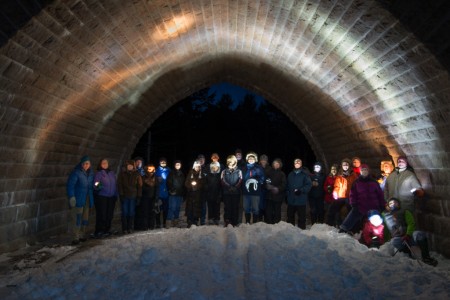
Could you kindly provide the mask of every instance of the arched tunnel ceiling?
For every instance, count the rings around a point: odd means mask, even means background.
[[[120,163],[129,156],[141,135],[165,110],[196,90],[220,81],[235,83],[261,94],[287,114],[307,137],[317,155],[327,163],[357,154],[376,167],[379,158],[407,154],[426,188],[437,197],[449,192],[445,179],[448,174],[448,150],[449,82],[448,73],[426,47],[377,1],[188,1],[53,1],[20,28],[0,49],[1,120],[2,160],[6,171],[0,181],[1,206],[16,212],[16,217],[7,218],[5,230],[19,221],[32,223],[25,234],[61,229],[63,222],[65,177],[81,154],[87,153],[96,158],[107,156]],[[448,203],[437,202],[434,213],[449,215]]]

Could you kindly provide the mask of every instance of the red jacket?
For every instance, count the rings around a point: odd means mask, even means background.
[[[335,177],[329,175],[329,176],[326,177],[323,188],[325,192],[325,202],[330,203],[331,203],[334,201],[332,193],[333,193],[334,185],[336,178],[336,176],[333,176]]]

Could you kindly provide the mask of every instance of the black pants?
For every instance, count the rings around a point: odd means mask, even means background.
[[[295,215],[297,212],[298,220],[298,226],[302,229],[306,229],[306,205],[290,205],[289,203],[287,210],[287,222],[295,226]]]
[[[265,218],[265,222],[269,224],[275,224],[281,221],[281,211],[282,201],[274,201],[270,199],[267,199],[266,201]]]
[[[217,195],[217,197],[215,197],[207,199],[208,211],[208,219],[210,220],[219,221],[220,219],[220,200]]]
[[[154,198],[144,198],[144,196],[141,200],[140,205],[136,206],[135,225],[135,229],[140,230],[144,230],[153,229],[155,226],[155,212],[153,211],[155,200]]]
[[[315,197],[309,196],[310,211],[311,219],[311,224],[318,223],[323,223],[324,221],[324,216],[325,212],[324,205],[324,198],[322,197]]]
[[[96,220],[95,233],[99,233],[101,232],[105,233],[110,231],[112,222],[114,215],[114,211],[115,207],[116,197],[108,197],[97,195],[94,197],[94,201],[96,212]]]
[[[343,207],[347,206],[348,209],[349,207],[350,206],[346,203],[348,202],[346,198],[339,198],[339,199],[332,202],[328,210],[326,223],[331,226],[340,226],[343,220],[340,215],[340,212]]]
[[[234,226],[238,225],[238,219],[240,200],[241,197],[240,194],[236,194],[238,195],[223,195],[224,207],[224,220],[226,224],[228,223]]]

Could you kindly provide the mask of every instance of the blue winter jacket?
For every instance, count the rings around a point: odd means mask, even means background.
[[[72,197],[76,197],[76,207],[84,207],[86,200],[87,196],[89,196],[89,207],[92,207],[94,204],[93,190],[94,182],[94,173],[91,168],[86,171],[84,171],[80,163],[78,164],[71,173],[68,178],[66,187],[68,199]]]
[[[265,181],[265,177],[264,170],[260,165],[256,164],[247,164],[242,172],[243,176],[243,180],[242,187],[244,195],[262,195],[262,188]]]
[[[308,198],[308,193],[312,187],[312,183],[309,175],[304,170],[300,169],[298,170],[294,170],[289,173],[287,180],[287,194],[288,204],[297,206],[300,205],[306,205]],[[295,190],[298,190],[296,194]]]
[[[156,170],[155,175],[157,179],[158,187],[158,192],[157,196],[162,199],[165,199],[169,197],[169,194],[167,184],[167,179],[170,172],[170,168],[166,167],[162,168],[164,167],[159,166]]]

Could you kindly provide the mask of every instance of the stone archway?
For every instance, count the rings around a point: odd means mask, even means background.
[[[327,162],[356,154],[375,167],[381,158],[407,154],[429,197],[427,208],[421,213],[421,222],[432,234],[435,249],[448,254],[449,203],[446,198],[448,194],[448,100],[450,95],[448,74],[430,52],[387,11],[375,1],[221,1],[107,1],[63,0],[51,3],[22,27],[0,48],[1,124],[1,155],[4,172],[0,180],[1,221],[0,228],[0,251],[15,249],[42,237],[66,230],[65,178],[81,155],[87,153],[96,159],[107,155],[118,165],[130,155],[140,136],[165,110],[201,87],[225,80],[258,92],[288,115],[308,139],[316,155]]]

